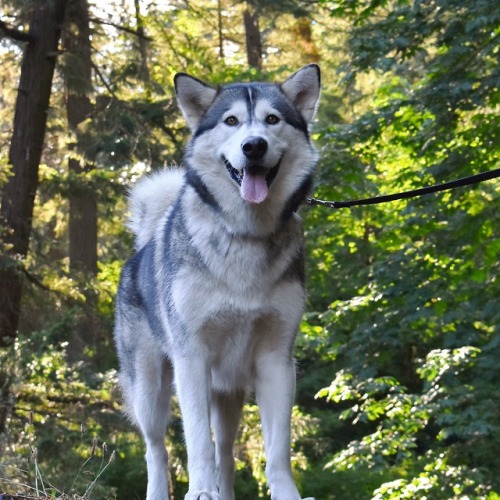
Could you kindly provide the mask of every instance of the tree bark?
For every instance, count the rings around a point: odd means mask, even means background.
[[[58,52],[58,47],[67,0],[55,0],[48,2],[39,2],[32,15],[29,31],[31,39],[26,46],[23,58],[14,118],[13,134],[9,152],[9,162],[12,166],[12,175],[4,187],[0,212],[0,216],[6,229],[5,240],[8,250],[0,271],[0,343],[5,343],[7,338],[16,338],[20,314],[23,280],[23,275],[20,269],[22,262],[28,251],[34,203],[38,182],[38,172],[43,146],[53,75]]]
[[[94,347],[96,335],[96,298],[93,288],[85,286],[87,280],[95,277],[97,273],[97,200],[92,180],[85,175],[94,169],[93,163],[87,158],[85,150],[78,146],[81,141],[81,125],[92,115],[93,107],[90,97],[92,90],[91,30],[90,30],[88,0],[70,0],[67,15],[66,30],[63,40],[66,53],[65,58],[66,107],[68,123],[74,141],[68,145],[72,153],[68,162],[68,173],[70,181],[69,200],[69,260],[71,273],[82,277],[82,283],[85,288],[85,303],[82,308],[79,320],[71,332],[68,348],[68,360],[77,361],[81,359],[86,346]]]
[[[89,12],[87,0],[70,0],[67,16],[67,28],[64,38],[64,45],[66,52],[65,78],[67,95],[66,108],[69,128],[75,140],[68,147],[74,152],[70,157],[68,166],[69,170],[70,184],[69,201],[70,205],[69,228],[69,251],[70,271],[86,272],[93,276],[97,274],[97,205],[95,193],[91,183],[84,175],[93,169],[93,165],[85,159],[85,151],[78,150],[79,136],[79,126],[90,117],[93,107],[89,96],[92,91],[92,68],[89,17]]]
[[[247,8],[244,13],[244,20],[245,34],[247,58],[248,63],[251,68],[262,69],[262,45],[258,22],[259,18],[259,13],[257,8],[254,8],[247,2]]]

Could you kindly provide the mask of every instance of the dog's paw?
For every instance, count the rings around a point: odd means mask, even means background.
[[[189,491],[186,495],[184,500],[220,500],[220,497],[218,492],[212,491],[213,492],[197,490],[195,491]]]

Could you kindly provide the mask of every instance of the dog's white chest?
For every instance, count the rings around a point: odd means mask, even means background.
[[[217,292],[226,297],[219,297],[225,301],[234,302],[235,306],[244,308],[246,303],[264,300],[277,281],[281,279],[292,261],[300,251],[302,244],[302,232],[300,219],[293,219],[289,221],[281,232],[265,238],[235,235],[230,233],[221,224],[217,224],[217,217],[212,215],[199,217],[194,217],[188,224],[188,229],[191,234],[191,242],[196,249],[200,264],[197,270],[206,276],[206,280],[212,283]],[[254,305],[249,308],[254,309]]]
[[[216,317],[207,320],[203,328],[201,341],[207,346],[212,374],[212,385],[215,390],[223,392],[229,392],[240,389],[247,391],[252,391],[255,375],[255,363],[261,353],[273,348],[283,333],[283,324],[277,312],[269,312],[247,313],[235,310],[236,311],[220,311]]]

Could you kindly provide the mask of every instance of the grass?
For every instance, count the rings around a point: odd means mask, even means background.
[[[32,479],[30,481],[31,485],[25,484],[19,480],[7,478],[4,474],[0,474],[0,488],[8,488],[12,493],[4,492],[0,489],[0,500],[31,500],[35,499],[42,500],[91,500],[93,491],[98,481],[108,468],[115,461],[116,451],[109,454],[105,441],[99,447],[98,438],[93,438],[88,458],[80,465],[75,474],[69,488],[63,491],[52,484],[40,465],[38,448],[34,446],[35,440],[34,429],[31,416],[30,423],[31,444],[29,446],[29,470],[22,470],[18,467],[15,468],[22,478],[29,475]],[[93,475],[92,480],[81,482],[82,476]],[[78,482],[79,492],[74,494]],[[9,464],[0,464],[0,468],[7,466]],[[91,465],[93,470],[88,470]],[[82,428],[82,439],[83,437],[83,426]]]

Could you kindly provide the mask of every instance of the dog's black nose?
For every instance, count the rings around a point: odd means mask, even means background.
[[[242,149],[243,153],[248,159],[253,160],[258,160],[262,158],[266,152],[268,147],[267,141],[261,137],[256,136],[252,136],[247,138],[242,144]]]

